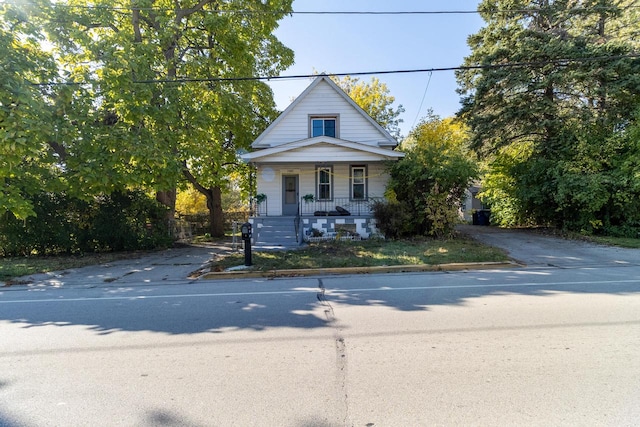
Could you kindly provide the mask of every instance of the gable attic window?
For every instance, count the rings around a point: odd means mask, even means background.
[[[316,116],[310,116],[310,137],[327,136],[337,138],[337,116],[320,117]]]

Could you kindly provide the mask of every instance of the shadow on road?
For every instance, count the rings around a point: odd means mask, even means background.
[[[590,269],[563,270],[559,269],[535,270],[518,269],[489,272],[485,271],[450,273],[369,275],[287,279],[268,281],[241,281],[222,284],[213,282],[169,287],[130,287],[83,290],[70,294],[66,291],[51,291],[45,299],[34,298],[24,302],[0,301],[0,322],[6,321],[26,329],[51,326],[63,327],[81,326],[103,336],[121,331],[150,331],[175,335],[205,333],[218,334],[240,330],[260,331],[278,328],[315,329],[331,326],[335,318],[326,314],[327,304],[336,306],[383,307],[400,311],[430,311],[434,306],[447,305],[464,306],[474,299],[503,295],[554,296],[559,292],[601,295],[610,294],[617,295],[636,294],[640,292],[640,269],[636,267],[619,267],[605,271],[607,276],[600,280],[594,278],[594,272]]]
[[[0,426],[5,427],[27,427],[27,424],[18,421],[14,418],[8,415],[4,412],[5,410],[0,403]],[[5,397],[6,390],[10,384],[8,381],[0,380],[0,402],[9,402]]]

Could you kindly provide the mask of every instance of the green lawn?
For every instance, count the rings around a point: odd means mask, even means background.
[[[507,261],[506,253],[499,249],[485,246],[473,240],[461,237],[449,240],[435,240],[429,239],[392,241],[388,240],[371,240],[351,242],[329,242],[315,243],[301,249],[284,251],[252,252],[252,260],[254,269],[266,271],[277,269],[356,267],[424,264],[433,265],[451,263]],[[228,255],[216,261],[212,268],[213,271],[220,271],[230,267],[244,264],[244,253]]]
[[[426,264],[432,265],[449,263],[503,261],[508,259],[505,253],[498,249],[484,246],[472,240],[463,237],[450,240],[438,240],[424,239],[409,241],[371,240],[356,242],[327,242],[315,244],[297,250],[260,252],[252,252],[254,268],[261,270],[315,268],[375,266]],[[10,282],[12,278],[37,273],[60,270],[98,264],[131,257],[132,253],[105,253],[103,254],[89,254],[82,256],[61,256],[0,258],[0,281]],[[218,271],[230,267],[244,264],[244,253],[234,253],[220,257],[211,268]]]
[[[591,236],[587,239],[593,242],[612,246],[616,246],[628,248],[640,248],[640,238],[609,237],[607,236]]]

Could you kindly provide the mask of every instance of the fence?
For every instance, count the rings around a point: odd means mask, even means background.
[[[201,235],[210,232],[210,219],[208,213],[199,213],[197,214],[180,215],[178,219],[174,222],[178,225],[174,229],[174,233],[192,236],[193,235]],[[224,229],[229,231],[233,226],[233,222],[246,222],[249,217],[249,211],[244,210],[242,211],[226,211],[223,213]]]

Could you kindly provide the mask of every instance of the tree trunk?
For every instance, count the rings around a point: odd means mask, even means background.
[[[221,196],[221,190],[219,186],[215,186],[208,189],[207,201],[207,205],[209,209],[210,228],[210,232],[213,237],[224,237],[224,221]]]
[[[186,162],[183,162],[183,174],[194,187],[197,191],[206,196],[207,202],[207,208],[209,209],[210,233],[212,237],[224,237],[224,223],[222,205],[222,189],[218,186],[214,186],[207,188],[198,182],[188,169]]]
[[[167,220],[173,220],[175,216],[176,196],[176,188],[164,191],[158,191],[156,194],[156,200],[170,209],[167,213]]]

